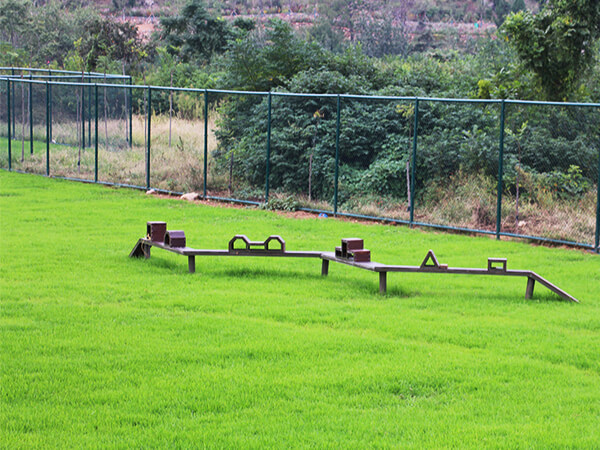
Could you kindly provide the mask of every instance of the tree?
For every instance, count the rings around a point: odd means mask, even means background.
[[[161,36],[166,47],[172,51],[179,48],[179,56],[183,62],[195,61],[199,62],[208,61],[215,54],[224,52],[231,34],[230,30],[224,19],[211,17],[201,0],[189,0],[178,15],[173,17],[164,17],[160,20],[162,28]]]
[[[264,30],[254,30],[242,38],[238,38],[230,43],[228,51],[223,62],[227,73],[226,86],[233,89],[267,91],[278,86],[285,86],[288,80],[298,73],[311,67],[318,67],[324,63],[325,59],[323,50],[318,44],[305,41],[299,38],[289,24],[278,19],[274,19],[269,22]]]
[[[25,59],[31,64],[45,65],[52,61],[56,61],[59,65],[63,64],[65,57],[73,48],[73,43],[86,33],[88,23],[94,18],[100,17],[98,13],[89,8],[78,8],[71,11],[65,8],[64,3],[54,2],[49,2],[42,7],[33,7],[27,2],[22,2],[18,0],[2,0],[0,4],[0,41],[4,40],[10,42],[15,50],[22,54],[28,55]]]
[[[344,31],[353,43],[356,39],[356,23],[360,15],[368,11],[370,6],[374,5],[375,2],[370,3],[363,0],[333,0],[330,2],[323,2],[319,8],[320,13],[329,19],[333,26]]]
[[[578,83],[592,64],[594,43],[600,36],[600,2],[596,0],[549,0],[538,14],[534,15],[528,11],[520,11],[509,15],[502,28],[508,41],[514,46],[524,66],[534,72],[545,98],[549,100],[563,100],[576,90]]]
[[[0,5],[0,40],[7,41],[15,47],[19,42],[19,38],[26,29],[27,26],[30,19],[30,10],[28,2],[17,0],[5,0]]]
[[[125,64],[130,63],[134,61],[142,48],[142,42],[138,34],[137,28],[133,25],[129,23],[121,23],[109,18],[95,17],[88,21],[85,30],[78,52],[85,57],[88,63],[87,70],[95,70],[99,68],[99,58],[110,54],[111,59],[121,61],[124,70]]]
[[[362,45],[363,50],[369,57],[381,57],[389,55],[406,55],[408,48],[408,40],[406,31],[403,26],[394,23],[393,19],[389,16],[385,16],[381,18],[376,18],[372,16],[364,16],[357,24],[357,35],[358,39]]]
[[[345,47],[345,42],[344,33],[339,29],[335,28],[332,22],[326,18],[321,17],[314,22],[314,24],[308,29],[307,34],[309,39],[313,39],[321,45],[326,50],[334,52],[341,52]]]

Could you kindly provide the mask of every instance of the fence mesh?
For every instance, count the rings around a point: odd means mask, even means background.
[[[412,167],[412,136],[414,125],[414,102],[403,100],[357,98],[342,98],[340,102],[339,166],[338,211],[349,214],[356,214],[377,217],[385,217],[405,221],[409,221]]]
[[[145,150],[145,125],[142,120],[147,116],[141,112],[133,119],[131,89],[119,85],[111,86],[103,85],[93,89],[94,105],[97,97],[98,112],[93,107],[91,112],[94,116],[92,133],[95,137],[95,121],[97,113],[98,165],[98,179],[103,182],[108,182],[138,186],[145,186],[146,175]],[[146,102],[142,100],[141,105],[145,110]],[[130,137],[130,129],[133,136],[133,141]]]
[[[497,180],[499,155],[498,150],[500,107],[496,104],[423,100],[420,104],[418,126],[418,145],[416,155],[415,222],[492,232],[496,229]]]
[[[9,162],[8,151],[0,152],[0,167],[29,172],[178,192],[197,192],[206,197],[263,203],[279,209],[304,209],[387,219],[408,223],[573,243],[590,248],[598,247],[598,168],[600,164],[600,105],[373,97],[271,93],[244,93],[129,86],[116,79],[105,85],[101,76],[49,82],[15,71],[12,79],[0,78],[0,137],[13,156]],[[502,189],[498,192],[499,173]]]
[[[272,124],[271,128],[269,170],[269,201],[274,202],[277,207],[285,209],[300,207],[322,210],[332,210],[334,190],[336,102],[334,98],[328,97],[278,95],[272,97]],[[263,152],[266,156],[266,145]]]
[[[502,232],[541,237],[556,240],[593,244],[596,226],[595,212],[597,199],[598,159],[600,143],[600,109],[587,107],[526,104],[508,104],[506,112],[504,159],[504,194],[502,206]]]

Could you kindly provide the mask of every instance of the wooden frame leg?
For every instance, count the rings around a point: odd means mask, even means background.
[[[323,259],[322,260],[322,268],[321,275],[323,276],[327,276],[328,274],[329,264],[329,260]]]
[[[532,298],[535,284],[535,279],[530,277],[528,277],[527,281],[527,285],[526,290],[525,299],[530,299]]]
[[[193,255],[188,255],[188,265],[189,273],[195,273],[195,256]]]
[[[149,259],[151,256],[151,247],[150,245],[142,244],[142,249],[144,256],[145,259]]]
[[[385,294],[387,290],[387,272],[379,272],[379,290],[380,294]]]

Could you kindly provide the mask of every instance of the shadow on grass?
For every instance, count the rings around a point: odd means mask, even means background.
[[[347,287],[349,295],[372,296],[382,299],[391,298],[412,298],[423,297],[425,294],[419,290],[404,287],[402,280],[388,280],[387,294],[380,295],[377,274],[373,273],[372,280],[361,278],[353,278],[349,275],[339,276],[331,273],[325,278],[320,273],[320,265],[315,265],[314,274],[301,270],[297,271],[292,269],[260,267],[211,267],[207,269],[197,266],[197,273],[204,273],[225,279],[239,279],[243,278],[257,280],[267,283],[282,283],[291,284],[306,281],[329,281],[329,287],[334,283]],[[475,301],[498,301],[516,303],[528,302],[535,303],[568,303],[542,286],[536,286],[532,299],[525,300],[525,285],[522,292],[515,295],[509,293],[511,289],[506,286],[506,290],[479,286],[476,292],[467,293],[462,289],[457,289],[452,295]],[[179,261],[152,256],[148,261],[141,258],[137,260],[139,264],[150,265],[146,270],[166,270],[188,276],[187,261],[183,258]],[[449,294],[441,288],[438,292],[431,292],[426,296],[442,299]],[[415,283],[408,282],[412,287]]]
[[[290,269],[276,269],[244,267],[245,268],[231,268],[218,270],[213,273],[229,277],[261,279],[271,283],[276,282],[292,282],[300,280],[322,281],[331,280],[330,283],[339,283],[340,285],[347,286],[350,293],[368,296],[376,296],[381,299],[395,297],[405,298],[421,295],[417,292],[411,292],[403,289],[399,286],[395,286],[388,288],[387,293],[383,295],[379,295],[379,290],[377,274],[372,273],[373,281],[362,279],[337,277],[330,273],[326,278],[320,274],[320,267],[316,267],[315,273],[298,272]]]
[[[184,274],[188,274],[187,265],[187,260],[182,258],[179,262],[177,261],[166,259],[159,257],[152,256],[150,259],[140,258],[131,258],[131,260],[135,261],[142,266],[149,266],[144,270],[159,269],[168,269],[172,271],[178,271]]]

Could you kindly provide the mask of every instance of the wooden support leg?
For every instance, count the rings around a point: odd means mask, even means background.
[[[195,273],[195,256],[193,255],[188,255],[188,265],[189,273]]]
[[[528,277],[527,282],[527,286],[526,290],[525,299],[530,299],[532,298],[535,284],[535,279],[530,277]]]
[[[142,249],[144,256],[145,259],[149,259],[151,256],[151,247],[150,245],[142,244]]]
[[[322,268],[321,275],[323,276],[327,276],[328,274],[329,264],[329,260],[323,259],[322,260]]]
[[[387,272],[379,272],[379,290],[380,294],[385,294],[387,290]]]

